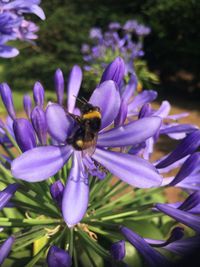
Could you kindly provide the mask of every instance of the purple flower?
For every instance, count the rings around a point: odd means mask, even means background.
[[[13,126],[13,120],[8,116],[6,119],[6,120],[4,124],[1,120],[0,123],[0,144],[4,144],[7,147],[12,147],[13,145],[7,135],[6,131],[8,131],[11,136],[14,137]]]
[[[145,238],[145,241],[149,243],[151,246],[156,247],[160,247],[164,248],[169,244],[176,242],[182,239],[184,235],[184,229],[181,227],[175,227],[171,232],[169,238],[168,236],[167,240],[157,240],[153,239]]]
[[[112,80],[120,87],[121,84],[124,77],[125,67],[123,59],[119,57],[118,57],[108,65],[103,73],[100,83],[101,83],[107,80]]]
[[[15,136],[17,143],[22,151],[23,152],[24,152],[33,148],[36,147],[36,138],[34,130],[30,122],[26,119],[20,118],[22,119],[15,119],[13,123],[13,128]]]
[[[30,119],[32,108],[32,101],[30,96],[28,95],[24,95],[23,100],[24,111],[25,111],[28,118]]]
[[[44,103],[45,94],[44,89],[41,83],[40,82],[36,82],[33,88],[33,97],[36,105],[41,106],[39,107],[43,107]]]
[[[47,261],[48,267],[71,267],[72,265],[72,261],[71,257],[68,252],[55,246],[51,246],[48,252],[47,257]]]
[[[54,81],[57,97],[58,104],[62,105],[63,101],[64,93],[64,79],[62,71],[59,69],[57,69],[54,76]]]
[[[10,251],[15,240],[16,239],[12,236],[11,236],[6,240],[5,240],[3,244],[0,247],[0,264],[3,264],[4,261],[7,257],[10,252]]]
[[[36,15],[44,21],[45,17],[43,10],[39,7],[40,1],[28,0],[16,0],[14,1],[1,1],[0,4],[0,57],[7,58],[16,57],[20,52],[15,48],[6,45],[7,42],[11,40],[18,40],[16,39],[27,41],[33,43],[32,40],[37,38],[36,32],[40,29],[32,22],[24,19],[23,15],[27,13],[31,13]]]
[[[40,143],[40,144],[45,145],[47,141],[47,126],[45,113],[41,107],[39,106],[37,106],[32,110],[31,117],[32,124],[34,128]]]
[[[172,230],[172,231],[169,238],[166,241],[162,240],[157,240],[146,238],[145,237],[145,241],[153,247],[161,248],[165,250],[167,250],[182,257],[183,257],[183,261],[184,259],[184,257],[187,256],[191,255],[194,251],[196,248],[196,251],[199,247],[200,237],[199,235],[187,238],[185,238],[183,237],[184,233],[183,232],[183,228],[179,227],[177,227]],[[182,266],[180,263],[180,261],[177,261],[178,265],[175,264],[175,266]]]
[[[102,37],[102,33],[100,28],[92,28],[90,31],[90,38],[93,39],[99,39],[99,41]]]
[[[59,180],[55,182],[50,186],[50,192],[52,197],[56,202],[60,208],[61,210],[62,205],[62,201],[64,189],[64,187],[63,183]]]
[[[121,232],[125,237],[138,251],[143,257],[148,264],[148,266],[156,267],[165,266],[169,266],[169,262],[168,261],[164,256],[154,249],[140,236],[134,232],[130,229],[126,227],[123,226],[120,228]]]
[[[193,154],[184,162],[179,171],[173,180],[173,181],[168,185],[173,186],[181,182],[182,180],[198,171],[200,171],[200,153],[198,152],[197,152]]]
[[[190,238],[181,239],[175,242],[173,242],[164,247],[164,249],[168,250],[181,256],[187,256],[191,254],[195,250],[199,249],[200,239],[200,235],[196,235],[198,236],[188,237]]]
[[[0,84],[0,92],[2,100],[7,111],[11,118],[14,119],[16,118],[13,102],[12,93],[10,88],[7,83],[4,83]]]
[[[200,145],[200,130],[196,130],[186,136],[171,154],[162,161],[155,166],[158,168],[158,169],[166,167],[177,161],[186,156],[196,151]]]
[[[0,191],[0,210],[2,210],[8,203],[15,193],[19,186],[19,184],[15,183],[13,184],[11,184],[7,186],[4,190]]]
[[[135,20],[129,20],[124,24],[123,29],[128,32],[133,32],[138,25],[138,22]]]
[[[124,260],[122,259],[124,258],[126,253],[125,248],[125,242],[126,241],[122,240],[120,241],[119,241],[115,243],[112,244],[111,248],[110,252],[111,250],[111,254],[114,259],[118,261]]]
[[[143,56],[144,54],[142,47],[141,36],[147,36],[150,32],[150,28],[138,23],[135,19],[131,21],[127,21],[125,25],[121,26],[119,22],[111,22],[108,26],[108,30],[104,32],[99,28],[92,28],[90,31],[90,37],[93,41],[93,45],[90,46],[86,44],[82,47],[83,59],[87,62],[87,66],[90,63],[91,71],[95,72],[96,66],[100,61],[105,67],[108,63],[108,59],[113,55],[117,55],[123,58],[125,65],[125,75],[133,74],[134,72],[133,61],[139,57]],[[139,38],[137,41],[133,41],[133,35]]]
[[[113,81],[105,81],[97,87],[90,98],[89,103],[100,108],[101,112],[101,129],[98,137],[96,149],[91,147],[90,151],[78,151],[70,145],[67,145],[67,139],[74,130],[75,123],[71,116],[68,116],[62,107],[57,104],[51,104],[47,107],[46,116],[49,132],[52,137],[58,142],[59,146],[53,146],[39,147],[26,152],[12,162],[12,172],[14,177],[25,180],[30,182],[41,181],[50,177],[58,172],[68,160],[71,155],[73,159],[73,165],[64,191],[62,209],[64,218],[67,224],[71,226],[79,222],[86,212],[89,197],[88,174],[97,175],[102,179],[102,173],[98,169],[98,165],[94,164],[97,162],[124,181],[133,186],[144,188],[158,186],[161,184],[162,178],[151,164],[139,157],[108,150],[107,148],[127,146],[143,142],[154,134],[160,126],[161,120],[157,117],[146,118],[132,122],[126,125],[108,130],[105,129],[113,123],[119,111],[120,101],[120,97],[118,89]],[[82,77],[79,67],[74,67],[71,73],[68,86],[68,111],[72,114],[75,110],[75,103],[78,93]],[[106,104],[109,98],[109,105]]]
[[[198,232],[200,232],[200,220],[199,216],[191,214],[189,211],[186,211],[174,208],[169,206],[170,205],[164,204],[159,204],[161,203],[155,205],[155,207],[160,211],[168,215],[178,221],[186,225],[194,230]]]

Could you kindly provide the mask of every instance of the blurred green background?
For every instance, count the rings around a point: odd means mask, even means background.
[[[82,66],[84,64],[80,50],[81,44],[88,41],[88,37],[89,29],[94,26],[98,26],[105,29],[110,21],[118,21],[122,23],[129,19],[135,19],[151,27],[152,31],[150,35],[145,38],[145,60],[147,61],[149,68],[160,76],[161,82],[157,87],[163,95],[168,95],[172,94],[181,97],[187,97],[196,98],[200,96],[199,67],[200,49],[200,1],[196,0],[128,0],[74,0],[42,0],[42,6],[46,14],[47,20],[43,22],[34,17],[36,22],[40,27],[39,36],[36,48],[25,43],[21,44],[17,43],[17,47],[21,48],[21,52],[18,57],[11,59],[0,59],[0,82],[7,81],[14,91],[19,92],[29,91],[36,80],[40,80],[47,90],[53,90],[53,76],[54,72],[58,67],[62,69],[66,78],[70,68],[76,63]],[[86,83],[84,87],[85,92],[89,90]]]

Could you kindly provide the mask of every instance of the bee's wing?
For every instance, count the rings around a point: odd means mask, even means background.
[[[95,135],[93,139],[89,141],[85,141],[85,147],[82,152],[83,157],[87,155],[90,156],[92,156],[96,148],[97,141],[97,137],[99,136]]]

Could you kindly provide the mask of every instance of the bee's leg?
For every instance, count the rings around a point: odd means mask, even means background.
[[[78,124],[81,124],[81,117],[77,115],[75,115],[71,113],[67,112],[67,114],[73,118]]]

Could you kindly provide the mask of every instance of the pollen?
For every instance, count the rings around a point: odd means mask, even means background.
[[[82,148],[84,144],[82,140],[77,140],[76,143],[78,147]]]

